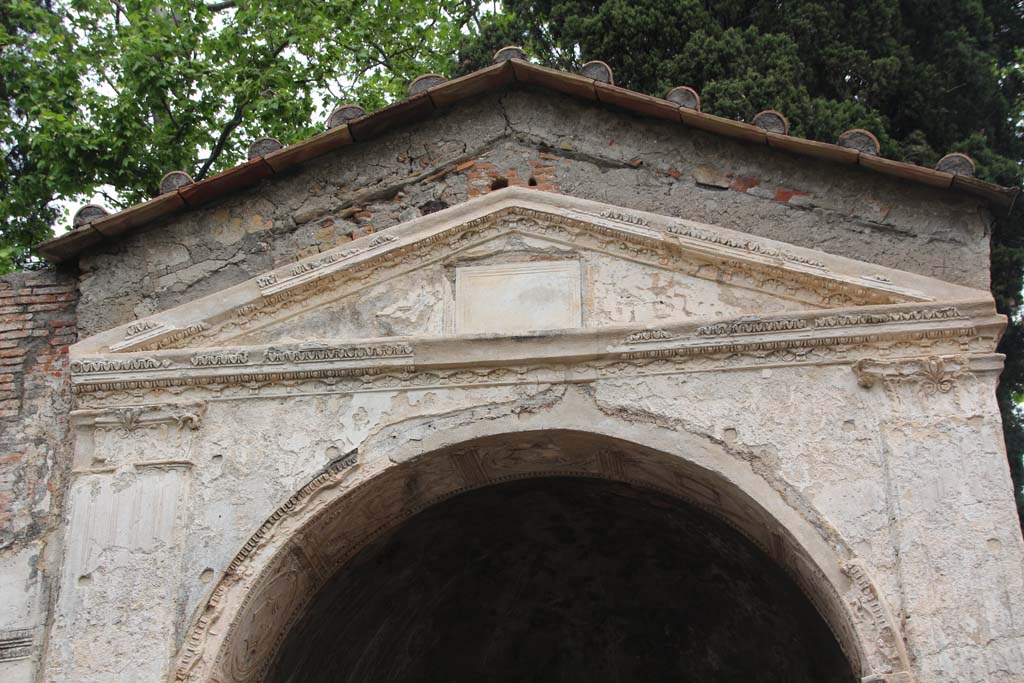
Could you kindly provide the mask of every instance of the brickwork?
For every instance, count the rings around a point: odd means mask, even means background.
[[[50,271],[10,274],[0,279],[0,554],[11,545],[35,538],[43,531],[49,502],[60,495],[51,474],[63,450],[67,434],[67,415],[70,404],[66,379],[68,345],[76,340],[75,308],[77,303],[76,282],[73,277]]]

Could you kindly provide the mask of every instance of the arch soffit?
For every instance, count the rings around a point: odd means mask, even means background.
[[[274,511],[239,551],[194,615],[169,678],[176,683],[224,683],[261,679],[288,631],[321,585],[367,544],[418,511],[461,492],[519,478],[561,476],[605,478],[656,490],[693,504],[729,524],[761,548],[791,576],[825,619],[856,672],[894,683],[913,683],[900,629],[866,567],[815,510],[791,501],[713,438],[647,424],[636,424],[600,413],[578,391],[570,390],[558,404],[543,411],[513,411],[483,424],[474,419],[441,421],[425,418],[422,425],[395,425],[372,436],[357,449],[333,462]],[[397,433],[422,426],[415,440],[394,438]]]

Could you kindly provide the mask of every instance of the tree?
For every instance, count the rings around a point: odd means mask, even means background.
[[[244,0],[219,2],[196,0],[6,0],[0,10],[0,96],[5,105],[0,115],[0,273],[31,262],[30,246],[50,236],[60,212],[54,200],[88,196],[107,187],[105,203],[116,210],[155,194],[163,173],[183,169],[198,180],[243,161],[246,146],[258,137],[273,136],[287,143],[320,131],[327,112],[341,101],[353,101],[370,110],[404,94],[404,83],[426,71],[446,71],[461,31],[477,20],[477,2],[462,0],[404,2],[340,0]]]
[[[505,0],[503,13],[484,18],[479,34],[462,40],[457,70],[467,72],[489,63],[492,52],[504,45],[521,45],[542,64],[573,71],[590,59],[602,59],[612,66],[617,84],[661,97],[675,85],[690,85],[700,92],[704,111],[748,121],[760,110],[771,108],[786,113],[795,135],[831,142],[844,130],[863,127],[876,133],[885,156],[931,167],[946,151],[964,151],[976,159],[979,178],[1008,186],[1022,185],[1024,94],[1024,3],[1014,0],[657,0]],[[1024,428],[1018,406],[1024,395],[1024,331],[1020,301],[1024,270],[1024,209],[993,225],[992,256],[992,290],[998,309],[1012,320],[999,349],[1008,356],[998,393],[1018,508],[1024,525]]]

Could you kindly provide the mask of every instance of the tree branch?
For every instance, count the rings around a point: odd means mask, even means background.
[[[231,134],[240,124],[242,120],[245,107],[244,104],[238,104],[231,119],[225,125],[218,137],[218,139],[209,156],[205,161],[195,177],[196,182],[205,178],[214,162],[219,158]]]

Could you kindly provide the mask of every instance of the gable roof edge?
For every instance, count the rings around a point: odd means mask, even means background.
[[[446,82],[314,136],[243,163],[201,181],[184,186],[113,214],[100,216],[76,229],[38,244],[37,251],[53,263],[72,262],[82,251],[107,239],[118,237],[148,224],[189,209],[199,208],[228,194],[256,185],[259,181],[356,142],[370,141],[398,126],[413,123],[464,100],[517,82],[536,86],[610,106],[614,106],[645,117],[677,122],[685,126],[752,144],[763,144],[778,150],[829,162],[858,166],[880,174],[939,189],[949,189],[984,200],[998,213],[1009,213],[1020,190],[1000,186],[977,179],[874,156],[833,144],[768,132],[754,125],[682,107],[663,99],[513,58]]]

